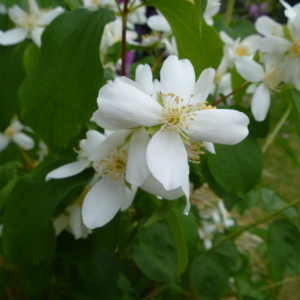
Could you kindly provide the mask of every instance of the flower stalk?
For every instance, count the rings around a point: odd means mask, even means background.
[[[126,76],[126,31],[128,14],[129,10],[128,9],[128,0],[124,0],[124,7],[122,17],[122,38],[121,57],[122,61],[121,70],[121,74],[122,76]]]
[[[233,13],[233,9],[235,4],[235,0],[229,0],[227,4],[227,6],[225,14],[225,24],[228,25],[230,24],[231,18]]]
[[[246,226],[241,228],[238,230],[234,232],[233,232],[223,239],[218,242],[210,249],[206,252],[210,252],[212,251],[229,240],[236,238],[238,236],[244,232],[258,225],[259,224],[264,223],[270,219],[284,211],[290,207],[294,206],[300,203],[300,199],[298,199],[271,213],[266,216],[259,219],[253,222]]]

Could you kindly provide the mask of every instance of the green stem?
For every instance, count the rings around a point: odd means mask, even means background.
[[[234,6],[235,4],[235,0],[228,0],[227,5],[226,11],[225,14],[225,24],[228,25],[230,24],[231,19],[233,11]]]
[[[115,0],[116,4],[121,15],[123,14],[121,13],[123,13],[118,0]]]
[[[297,278],[291,278],[287,280],[284,280],[279,282],[273,283],[267,286],[265,286],[259,289],[261,291],[263,291],[274,288],[275,287],[283,285],[287,283],[298,281],[300,280],[300,277],[295,277]]]
[[[258,225],[259,224],[263,223],[277,215],[283,211],[291,207],[300,203],[300,199],[294,201],[275,211],[269,214],[268,215],[257,220],[244,227],[243,227],[238,230],[234,232],[233,232],[223,239],[218,242],[210,249],[206,252],[210,252],[213,251],[213,250],[229,240],[233,239],[238,236],[242,233]]]
[[[148,300],[152,298],[160,293],[170,285],[170,282],[167,282],[165,283],[147,295],[143,298],[141,299],[144,300]]]
[[[122,61],[121,70],[121,74],[122,76],[126,76],[126,32],[128,12],[128,0],[124,0],[124,5],[122,23],[122,46],[121,55]]]
[[[262,152],[265,153],[276,136],[284,123],[288,117],[292,110],[294,104],[290,103],[286,111],[276,126],[271,134],[267,139],[265,144],[264,145],[262,149]]]

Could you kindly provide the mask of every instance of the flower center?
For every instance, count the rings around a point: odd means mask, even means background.
[[[235,54],[238,56],[244,56],[248,55],[248,47],[241,44],[239,45],[238,45],[235,51]]]
[[[268,74],[265,75],[264,82],[267,86],[268,87],[273,90],[276,90],[276,88],[279,84],[281,81],[282,70],[273,66],[272,65],[271,70]]]
[[[300,57],[300,39],[299,39],[295,41],[292,45],[290,49],[290,56],[293,58]]]
[[[217,71],[214,79],[214,82],[218,84],[220,83],[224,74],[223,72],[219,71]]]
[[[9,126],[4,132],[4,134],[7,138],[11,139],[16,132],[15,128],[13,126]]]
[[[126,167],[127,158],[128,154],[126,150],[121,148],[122,147],[118,147],[111,150],[108,155],[104,157],[104,159],[100,161],[98,165],[96,167],[99,172],[102,176],[108,176],[113,180],[117,180],[121,178],[124,180],[124,176]]]
[[[26,13],[24,19],[22,20],[21,27],[27,30],[31,30],[37,27],[40,16],[34,14],[30,14]]]

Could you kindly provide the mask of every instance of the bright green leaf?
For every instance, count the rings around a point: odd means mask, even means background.
[[[113,12],[106,9],[102,9],[95,11],[90,11],[83,9],[65,13],[56,18],[45,30],[42,36],[42,46],[39,60],[37,66],[24,82],[19,92],[19,97],[21,102],[22,114],[27,124],[34,130],[38,137],[45,141],[50,148],[56,148],[66,147],[74,135],[83,127],[97,107],[96,100],[99,89],[103,83],[103,70],[99,56],[99,47],[104,27],[108,22],[113,21],[115,17]]]
[[[223,45],[215,29],[207,25],[203,19],[201,28],[202,32],[202,36],[199,27],[199,18],[195,12],[195,5],[188,1],[178,0],[152,0],[145,3],[148,5],[153,6],[158,9],[165,16],[169,23],[175,36],[177,44],[180,59],[186,58],[190,60],[195,69],[197,78],[203,70],[210,67],[217,68],[223,55]]]
[[[36,66],[38,62],[40,52],[40,48],[39,48],[33,43],[26,48],[26,49],[24,53],[23,62],[24,60],[24,65],[26,72],[27,76],[28,75],[33,71]]]

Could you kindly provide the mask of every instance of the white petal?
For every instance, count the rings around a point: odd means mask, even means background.
[[[41,47],[41,37],[44,30],[44,28],[38,27],[36,28],[34,28],[31,32],[31,37],[35,44],[39,47]]]
[[[161,69],[160,75],[161,79],[160,81],[161,87],[161,92],[164,94],[172,93],[179,97],[184,99],[186,103],[189,100],[191,95],[195,93],[195,76],[194,69],[190,61],[186,59],[180,60],[174,55],[170,55],[165,61]]]
[[[86,196],[83,203],[82,212],[83,221],[86,227],[92,229],[103,226],[112,220],[121,207],[125,197],[125,186],[122,186],[122,180],[111,180],[110,177],[104,177],[93,186]]]
[[[56,236],[57,236],[68,226],[69,222],[69,216],[63,215],[59,215],[53,222],[53,224]]]
[[[146,157],[147,146],[148,146],[150,139],[149,135],[146,132],[144,128],[140,128],[133,131],[133,134],[130,140],[129,147],[129,151],[127,160],[126,171],[126,180],[131,184],[136,186],[140,186],[143,182],[149,175],[150,171],[147,164]]]
[[[20,28],[16,28],[12,29],[2,33],[0,36],[0,45],[13,45],[18,43],[26,39],[27,33],[28,35],[28,30]]]
[[[137,83],[141,86],[148,95],[152,95],[153,94],[153,90],[152,73],[150,66],[146,64],[147,65],[140,65],[136,68],[135,79]]]
[[[11,20],[16,24],[20,26],[24,21],[27,16],[27,13],[17,5],[13,5],[12,7],[8,9],[8,14]]]
[[[34,14],[36,15],[40,15],[40,11],[37,3],[35,0],[26,0],[29,2],[27,2],[29,6],[29,12]]]
[[[203,141],[202,143],[206,149],[207,150],[212,153],[215,154],[216,154],[215,150],[214,145],[213,143]]]
[[[291,46],[291,42],[284,38],[273,36],[267,36],[269,37],[262,38],[259,42],[259,47],[260,51],[269,53],[276,52],[283,53],[289,50],[290,46]]]
[[[94,153],[96,149],[100,144],[102,142],[106,139],[106,136],[95,130],[89,130],[86,134],[87,138],[83,140],[80,141],[80,147],[83,151],[86,156],[90,158]]]
[[[274,20],[267,16],[262,16],[258,18],[255,24],[255,27],[257,31],[261,34],[265,36],[278,36],[282,37],[283,35],[283,30],[282,25],[274,21]]]
[[[177,188],[181,186],[186,180],[189,174],[189,167],[187,161],[187,153],[179,134],[175,131],[167,129],[166,131],[158,131],[152,138],[149,144],[147,151],[147,162],[150,170],[153,175],[157,180],[161,182],[166,190],[172,190]]]
[[[101,111],[99,108],[98,110],[93,113],[93,118],[96,123],[101,127],[107,130],[108,130],[108,128],[113,131],[115,130],[119,130],[120,129],[120,125],[118,123],[117,125],[110,119],[112,118],[107,118]]]
[[[252,54],[256,51],[258,50],[258,43],[261,38],[259,35],[250,35],[241,42],[241,45],[246,46],[248,49],[248,55]]]
[[[259,85],[255,92],[254,91],[253,97],[251,103],[251,110],[256,121],[262,121],[266,118],[270,105],[270,94],[269,90],[265,84],[264,83],[260,85]]]
[[[118,129],[139,127],[140,126],[145,126],[150,127],[159,124],[158,119],[161,119],[161,106],[152,97],[131,85],[120,82],[115,82],[105,86],[100,90],[98,98],[98,104],[101,111],[105,116],[110,118],[110,123],[114,124],[114,128],[106,128],[113,130]]]
[[[281,3],[285,8],[285,9],[284,13],[287,18],[294,19],[296,16],[296,11],[294,11],[294,9],[286,2],[282,0],[279,0]]]
[[[258,63],[254,61],[249,57],[239,57],[236,61],[235,65],[238,73],[246,80],[250,82],[254,82],[255,83],[263,80],[265,75],[262,66]]]
[[[208,250],[212,248],[212,241],[209,239],[204,239],[203,243],[204,241],[204,246],[206,250]]]
[[[119,77],[117,77],[114,82],[115,83],[122,83],[126,84],[131,85],[131,86],[136,88],[143,92],[145,92],[142,86],[136,82],[127,77],[123,76]]]
[[[70,177],[80,173],[81,172],[89,165],[90,161],[89,159],[86,159],[82,160],[67,164],[60,167],[54,170],[47,174],[46,178],[46,182],[47,181],[53,178],[56,179],[58,179]]]
[[[195,133],[189,134],[198,140],[203,141],[222,144],[226,144],[230,145],[238,143],[244,139],[248,134],[248,130],[247,126],[249,123],[249,118],[245,114],[235,110],[219,109],[207,109],[196,112],[196,116],[194,116],[194,121],[190,121],[190,131]]]
[[[125,197],[122,204],[121,209],[121,211],[123,211],[129,208],[131,205],[133,201],[137,191],[137,187],[135,186],[131,186],[131,190],[127,188],[126,187],[126,192]]]
[[[29,150],[33,148],[34,146],[34,140],[30,137],[23,133],[19,132],[18,132],[13,135],[12,140],[13,141],[20,147],[25,150]]]
[[[9,143],[9,139],[7,137],[0,133],[0,151],[4,150],[6,148]]]
[[[214,69],[210,68],[208,68],[203,71],[200,76],[196,83],[195,88],[195,96],[198,95],[200,96],[200,101],[201,103],[206,101],[207,98],[212,89],[214,82],[215,75],[216,73]]]
[[[41,26],[45,26],[51,23],[53,19],[55,19],[58,15],[62,14],[65,10],[61,7],[59,6],[54,9],[46,12],[42,14],[41,19],[39,21],[39,25]]]
[[[187,178],[187,179],[181,187],[185,195],[186,199],[186,205],[183,213],[187,216],[190,210],[191,205],[190,202],[190,185],[189,178]]]
[[[290,32],[293,40],[295,41],[299,39],[300,39],[300,14],[298,15],[293,20],[293,21],[290,26]]]
[[[147,24],[152,30],[166,32],[171,32],[172,30],[168,22],[164,16],[162,15],[156,15],[148,18],[147,23]]]
[[[230,45],[234,43],[234,40],[227,34],[223,31],[220,31],[219,34],[222,41],[226,44]]]
[[[81,210],[79,204],[75,203],[77,204],[70,205],[66,210],[70,213],[70,219],[69,223],[71,230],[75,237],[75,239],[77,239],[81,238],[82,234],[82,229]]]
[[[110,151],[111,150],[118,146],[122,145],[125,141],[125,140],[129,135],[132,131],[133,130],[123,130],[115,132],[106,138],[103,142],[98,145],[90,159],[94,161],[98,161],[103,159]]]
[[[175,189],[171,190],[166,190],[160,182],[151,175],[149,175],[149,176],[143,183],[140,187],[141,188],[149,193],[150,193],[168,200],[173,200],[178,198],[184,195],[184,192],[181,186]]]

